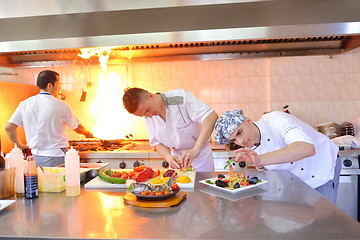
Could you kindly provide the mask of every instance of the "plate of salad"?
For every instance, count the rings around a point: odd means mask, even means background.
[[[231,193],[235,193],[254,188],[264,184],[268,182],[269,181],[259,179],[259,178],[255,176],[250,178],[249,176],[244,176],[246,175],[242,172],[238,173],[235,173],[232,167],[231,165],[230,169],[228,174],[224,175],[225,174],[220,174],[216,177],[202,180],[199,181],[200,183],[205,184],[211,187]]]

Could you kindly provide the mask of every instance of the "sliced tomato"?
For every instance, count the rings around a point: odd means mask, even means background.
[[[147,171],[143,171],[139,173],[133,178],[136,182],[144,182],[148,180],[148,176],[146,172]]]
[[[137,167],[135,167],[132,169],[136,172],[141,172],[145,170],[146,168],[146,166],[145,165],[141,165]]]
[[[122,172],[122,178],[127,179],[129,178],[129,174],[126,172]]]
[[[160,175],[160,170],[159,169],[155,169],[154,171],[153,169],[153,173],[152,178],[154,178]]]
[[[127,173],[130,179],[133,179],[135,175],[135,172],[134,171],[131,171],[127,172]]]

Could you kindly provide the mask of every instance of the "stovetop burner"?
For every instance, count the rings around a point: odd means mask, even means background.
[[[69,145],[73,147],[75,149],[81,152],[82,151],[111,151],[118,150],[125,147],[129,145],[133,142],[125,140],[119,139],[118,139],[116,140],[84,140],[80,141],[72,140],[74,141],[69,141]]]

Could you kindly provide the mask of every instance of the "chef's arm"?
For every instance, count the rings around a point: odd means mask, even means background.
[[[281,149],[263,154],[259,156],[261,160],[260,162],[262,166],[266,165],[277,164],[294,162],[315,155],[316,153],[314,145],[308,143],[302,142],[295,142]]]
[[[214,111],[206,117],[203,121],[201,125],[201,128],[199,136],[193,148],[198,150],[201,151],[201,150],[207,142],[210,137],[212,132],[213,132],[216,121],[218,118],[218,116],[216,112]]]
[[[8,136],[12,142],[16,144],[19,148],[23,150],[28,148],[28,146],[21,141],[18,136],[17,131],[18,126],[15,124],[8,122],[5,128],[6,131]]]
[[[200,153],[202,149],[207,142],[210,137],[215,125],[218,116],[215,111],[211,113],[203,120],[200,131],[199,136],[192,149],[188,150],[182,152],[182,155],[180,159],[181,161],[182,168],[188,168],[190,167],[193,160],[194,159],[199,156]]]
[[[180,161],[178,158],[178,157],[172,155],[170,149],[164,145],[163,144],[159,144],[155,146],[157,152],[159,152],[159,153],[163,159],[165,159],[169,164],[171,168],[179,169],[181,168]]]
[[[241,148],[234,151],[239,154],[236,157],[236,161],[245,161],[248,163],[253,164],[258,168],[268,165],[286,163],[294,162],[305,158],[310,157],[316,154],[315,145],[304,142],[295,142],[281,149],[274,151],[269,152],[264,154],[258,155],[250,149],[246,148]]]
[[[87,138],[92,138],[94,137],[92,133],[85,128],[82,124],[79,124],[77,128],[73,130],[76,132],[76,133],[84,135]]]

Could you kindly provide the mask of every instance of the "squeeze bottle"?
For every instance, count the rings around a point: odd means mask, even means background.
[[[26,162],[24,159],[21,149],[17,147],[16,143],[15,146],[11,151],[10,150],[9,157],[10,167],[16,167],[15,187],[15,189],[17,196],[24,196],[24,170]]]
[[[65,167],[66,187],[66,196],[76,196],[80,195],[80,157],[77,151],[71,147],[67,152],[65,156]]]

